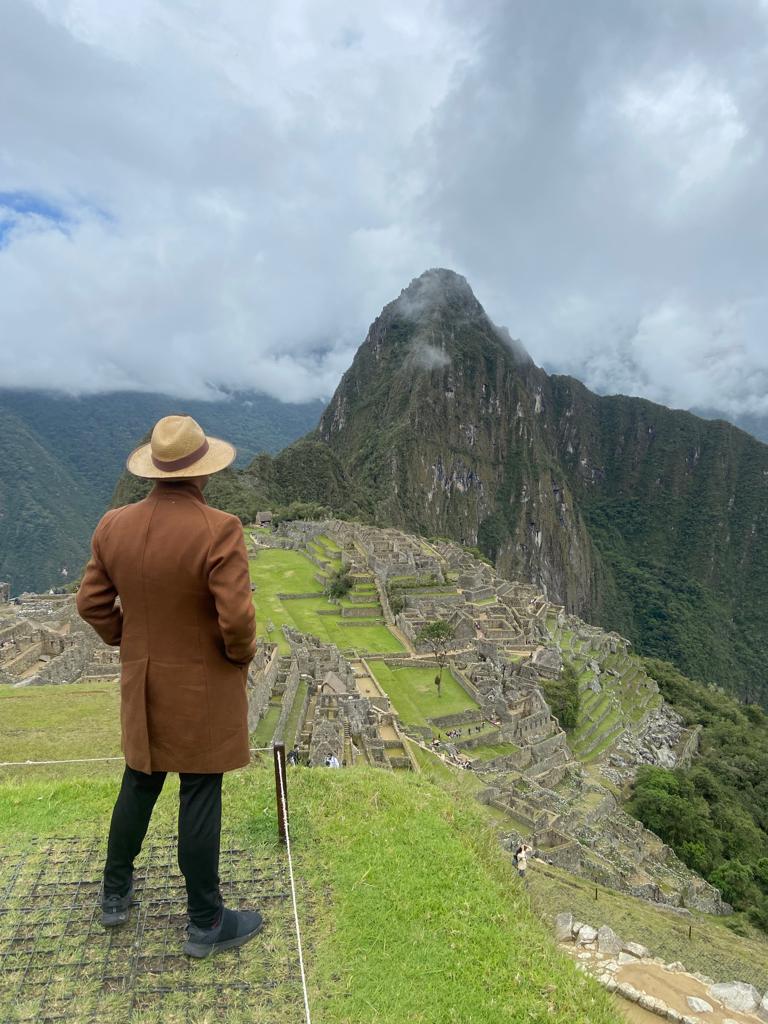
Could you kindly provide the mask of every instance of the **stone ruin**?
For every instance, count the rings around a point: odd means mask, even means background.
[[[117,678],[119,674],[119,650],[103,644],[98,637],[77,615],[74,596],[33,595],[24,594],[17,602],[5,605],[0,620],[0,684],[19,686],[69,683],[88,678],[99,679]]]
[[[276,647],[256,661],[249,674],[249,700],[251,729],[273,706],[281,708],[273,737],[273,742],[292,741],[293,737],[285,737],[285,727],[298,701],[301,681],[306,682],[306,692],[298,715],[295,736],[301,760],[313,766],[323,766],[328,755],[335,755],[340,763],[351,766],[361,761],[388,770],[399,768],[414,770],[416,766],[403,743],[396,715],[392,711],[387,700],[372,700],[360,693],[356,672],[335,645],[325,643],[285,626],[283,632],[290,645],[290,654],[279,656]]]
[[[343,548],[343,559],[358,570],[372,572],[382,585],[395,583],[405,605],[394,620],[419,655],[415,637],[425,623],[440,618],[454,625],[456,636],[448,664],[455,678],[477,702],[479,711],[431,720],[436,729],[463,726],[462,737],[446,745],[450,756],[471,758],[475,746],[507,744],[512,752],[488,761],[471,760],[475,771],[489,782],[482,799],[508,814],[518,827],[516,834],[544,850],[548,859],[569,870],[657,903],[690,905],[712,913],[730,912],[717,890],[688,870],[660,840],[621,810],[611,792],[586,775],[543,695],[542,684],[559,677],[564,664],[560,637],[569,637],[571,655],[589,651],[590,691],[599,697],[604,687],[624,678],[620,670],[607,665],[630,660],[628,641],[583,622],[547,600],[532,585],[500,578],[493,569],[450,541],[430,544],[392,530],[332,521],[318,525]],[[648,708],[638,721],[622,720],[609,738],[600,765],[605,772],[624,770],[623,780],[641,763],[673,764],[690,755],[694,739],[660,697],[656,684],[644,677],[634,682]],[[318,760],[333,745],[344,750],[339,695],[316,705],[316,713],[330,722],[317,735]],[[587,752],[604,740],[600,728],[605,712],[587,731]],[[496,728],[473,739],[471,726],[492,720]],[[423,740],[429,730],[407,729],[414,738]]]

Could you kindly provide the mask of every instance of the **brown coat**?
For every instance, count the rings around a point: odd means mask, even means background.
[[[90,558],[77,597],[78,611],[108,645],[120,646],[122,747],[127,765],[141,772],[162,771],[216,774],[243,766],[249,762],[246,685],[247,667],[255,652],[255,620],[243,531],[238,518],[207,506],[199,488],[190,481],[158,482],[145,500],[107,512],[95,530]]]

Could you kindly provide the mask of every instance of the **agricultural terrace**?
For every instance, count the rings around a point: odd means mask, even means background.
[[[265,547],[250,557],[250,576],[255,586],[254,599],[258,634],[262,639],[276,642],[281,653],[289,653],[289,646],[282,633],[281,626],[287,625],[316,637],[323,642],[336,644],[341,650],[377,653],[397,653],[405,650],[399,640],[391,633],[383,619],[377,596],[364,584],[356,585],[349,598],[342,603],[330,602],[323,592],[322,572],[303,552]],[[365,605],[370,615],[354,616],[342,613],[353,609],[352,594],[366,595],[371,603]],[[280,595],[303,595],[312,595],[308,597],[285,597]]]

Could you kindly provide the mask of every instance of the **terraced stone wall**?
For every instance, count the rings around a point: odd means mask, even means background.
[[[278,649],[276,645],[271,647],[264,646],[259,649],[249,668],[248,675],[248,709],[249,729],[253,731],[268,705],[273,688],[277,680],[279,663]]]

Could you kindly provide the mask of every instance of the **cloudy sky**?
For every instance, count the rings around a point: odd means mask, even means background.
[[[492,318],[521,339],[535,360],[549,369],[572,373],[597,390],[643,395],[674,406],[768,415],[768,2],[764,0],[389,0],[384,4],[329,0],[2,0],[0,15],[0,386],[62,387],[75,392],[135,388],[198,395],[215,386],[253,387],[294,401],[329,396],[379,309],[428,266],[447,266],[465,274]]]

